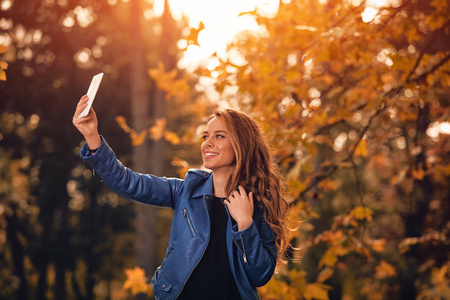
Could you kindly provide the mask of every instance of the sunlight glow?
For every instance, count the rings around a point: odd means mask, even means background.
[[[439,141],[439,135],[441,134],[446,135],[450,135],[450,122],[435,122],[431,124],[430,125],[426,131],[426,134],[432,139],[437,142]]]
[[[389,0],[367,0],[365,5],[367,6],[362,14],[362,20],[367,23],[373,21],[378,13],[380,7],[386,6],[387,2],[389,2]]]
[[[0,5],[0,9],[3,11],[9,10],[12,6],[13,5],[13,1],[11,0],[3,0]]]
[[[248,0],[244,1],[240,0],[217,0],[213,1],[207,0],[169,0],[171,12],[175,19],[181,19],[184,14],[187,18],[191,28],[198,28],[199,23],[202,21],[206,28],[200,32],[198,39],[199,46],[195,45],[189,45],[178,65],[181,68],[195,68],[195,65],[206,64],[212,54],[216,53],[219,57],[224,58],[227,56],[226,47],[240,31],[251,31],[260,32],[261,30],[254,18],[248,15],[239,16],[239,14],[256,10],[263,15],[270,17],[274,16],[278,10],[279,1],[275,0]],[[156,0],[155,6],[161,4],[157,4],[163,0]],[[181,43],[177,46],[184,47],[185,43]]]

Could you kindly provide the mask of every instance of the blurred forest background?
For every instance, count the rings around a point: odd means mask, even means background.
[[[71,123],[77,101],[86,91],[93,74],[106,73],[94,104],[100,123],[100,130],[125,165],[141,172],[182,177],[189,167],[201,167],[198,136],[209,114],[219,105],[238,108],[254,116],[267,134],[287,182],[293,224],[292,247],[272,280],[258,291],[263,299],[450,299],[450,121],[450,5],[448,0],[281,0],[271,12],[260,9],[256,0],[242,16],[255,19],[259,29],[239,33],[224,53],[210,55],[207,63],[191,68],[180,67],[179,60],[196,46],[208,25],[190,26],[187,17],[173,18],[167,0],[161,13],[155,13],[155,2],[142,0],[0,0],[0,299],[133,299],[135,293],[151,299],[149,279],[163,258],[172,212],[135,204],[112,194],[78,156],[83,140]]]

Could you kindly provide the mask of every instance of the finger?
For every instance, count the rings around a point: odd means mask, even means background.
[[[88,99],[86,95],[86,98],[80,101],[78,104],[74,114],[74,118],[78,118],[78,117],[83,110],[88,106]],[[81,119],[83,119],[82,117]]]
[[[239,194],[243,196],[246,195],[246,191],[245,190],[242,186],[238,186]]]
[[[82,98],[78,103],[76,108],[76,112],[79,111],[80,111],[86,107],[88,103],[89,98],[88,100],[87,95],[86,98]]]
[[[79,118],[75,116],[73,118],[73,123],[74,125],[78,125],[87,121],[91,119],[91,116],[89,115],[86,116],[81,118]]]
[[[89,99],[87,95],[85,95],[81,97],[77,105],[77,107],[83,104],[88,102]]]

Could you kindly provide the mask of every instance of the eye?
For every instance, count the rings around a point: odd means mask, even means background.
[[[215,136],[217,137],[215,138],[225,138],[225,136],[219,134]]]
[[[207,135],[203,135],[202,138],[203,141],[205,141],[209,138],[208,137]]]

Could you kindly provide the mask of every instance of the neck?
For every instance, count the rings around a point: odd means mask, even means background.
[[[230,170],[222,172],[220,171],[214,171],[213,174],[214,194],[214,196],[221,198],[225,198],[229,195],[226,194],[226,184],[231,172],[231,170]]]

